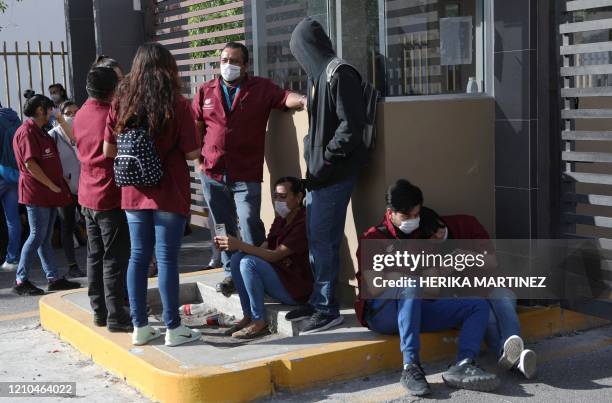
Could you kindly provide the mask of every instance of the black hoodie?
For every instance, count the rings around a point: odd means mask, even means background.
[[[315,189],[334,184],[357,174],[367,161],[369,153],[363,142],[363,132],[365,124],[365,106],[362,94],[360,76],[354,68],[344,65],[337,70],[329,84],[327,83],[326,70],[327,65],[336,55],[329,38],[321,25],[316,21],[308,17],[298,24],[292,34],[290,44],[291,52],[308,75],[308,97],[309,131],[304,141],[304,155],[308,168],[307,177],[311,188]]]

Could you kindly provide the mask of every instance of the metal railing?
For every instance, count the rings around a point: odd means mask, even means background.
[[[68,89],[68,54],[63,41],[58,44],[50,41],[47,49],[43,49],[43,41],[38,41],[33,44],[29,40],[23,46],[17,42],[11,43],[3,42],[0,51],[0,59],[3,65],[4,97],[5,105],[19,111],[20,116],[23,120],[22,102],[21,97],[23,88],[37,90],[40,86],[40,93],[46,93],[45,84],[62,83],[64,87]],[[16,88],[17,97],[13,97]],[[55,66],[59,63],[60,71]],[[22,77],[27,85],[23,85]]]

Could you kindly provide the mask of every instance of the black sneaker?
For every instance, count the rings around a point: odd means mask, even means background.
[[[341,315],[334,316],[325,314],[317,311],[306,321],[304,326],[300,332],[300,334],[310,334],[326,330],[342,323],[343,321],[343,316]]]
[[[236,291],[234,283],[231,277],[225,277],[224,280],[217,284],[216,285],[216,291],[221,293],[226,297],[228,298]]]
[[[315,310],[311,305],[304,305],[292,310],[285,315],[285,319],[292,322],[295,321],[300,321],[309,318],[314,314]]]
[[[486,392],[492,391],[498,387],[500,382],[499,378],[494,374],[486,372],[483,369],[476,365],[475,361],[471,359],[464,359],[464,360],[452,366],[441,375],[446,385],[457,388],[479,391]]]
[[[95,326],[100,327],[105,327],[107,324],[107,314],[98,314],[94,313],[94,319],[93,321]]]
[[[400,380],[400,384],[413,396],[423,396],[431,393],[430,387],[425,377],[425,372],[419,364],[412,363],[406,365],[402,373]]]
[[[133,326],[131,322],[132,321],[121,321],[123,322],[109,323],[108,322],[107,328],[109,332],[118,333],[122,332],[125,333],[129,333],[133,332]]]
[[[65,278],[62,278],[49,283],[47,289],[48,292],[55,291],[68,290],[80,288],[81,286],[79,283],[66,280]]]
[[[19,295],[27,295],[29,296],[44,295],[45,291],[37,287],[27,280],[26,280],[18,284],[16,283],[12,290],[15,293]]]
[[[69,266],[68,275],[69,277],[74,278],[79,278],[86,277],[86,274],[79,268],[77,264],[73,264]]]

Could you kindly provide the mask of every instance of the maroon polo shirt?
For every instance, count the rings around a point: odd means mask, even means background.
[[[20,174],[18,187],[19,197],[19,203],[31,206],[44,207],[62,207],[72,203],[72,197],[67,183],[64,179],[59,153],[55,141],[45,131],[38,127],[32,119],[27,119],[16,131],[13,140],[13,149]],[[26,167],[26,162],[31,160],[36,162],[49,179],[57,186],[61,188],[61,192],[57,193],[50,190],[47,186],[35,179]]]
[[[191,199],[189,170],[186,160],[186,154],[200,148],[201,144],[198,139],[195,123],[189,101],[181,96],[176,99],[174,107],[174,118],[167,126],[163,132],[155,137],[155,146],[162,163],[163,174],[159,184],[155,186],[145,187],[126,186],[121,188],[121,207],[125,210],[157,210],[179,214],[185,216],[189,214]],[[116,114],[115,105],[113,105],[108,116],[104,139],[107,143],[116,144],[116,138],[114,134],[114,128],[116,124]]]
[[[192,105],[196,120],[205,123],[202,153],[205,173],[210,177],[221,182],[225,174],[230,181],[262,182],[265,145],[265,137],[267,122],[272,109],[284,110],[289,92],[282,89],[268,79],[259,77],[251,77],[247,75],[241,83],[238,94],[235,96],[231,111],[227,113],[224,107],[224,94],[220,79],[214,79],[202,85],[198,90]]]
[[[78,156],[81,163],[81,171],[78,194],[79,203],[84,207],[98,211],[106,211],[121,208],[121,192],[114,179],[113,160],[104,156],[103,151],[104,133],[110,108],[110,103],[100,101],[89,98],[77,113],[73,123],[73,131],[76,141]]]
[[[291,223],[287,224],[285,219],[277,216],[273,223],[267,239],[268,249],[275,250],[279,245],[283,245],[292,251],[292,254],[280,261],[273,264],[274,268],[285,288],[295,301],[299,303],[306,303],[312,293],[314,280],[309,261],[309,256],[308,243],[306,233],[306,210],[301,208],[294,218]]]

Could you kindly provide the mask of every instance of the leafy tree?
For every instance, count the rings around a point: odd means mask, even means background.
[[[0,0],[0,13],[4,13],[7,9],[8,7],[8,3],[7,5],[6,0]],[[0,31],[2,30],[2,26],[0,26]],[[19,1],[23,1],[21,0],[16,0]]]
[[[190,36],[192,36],[239,28],[243,28],[245,24],[243,20],[224,23],[198,28],[188,30]],[[198,39],[190,41],[190,47],[194,48],[233,41],[241,41],[245,39],[244,33],[229,35],[204,39]],[[194,24],[226,17],[234,16],[243,14],[243,7],[222,11],[207,15],[192,17],[188,19],[188,24]],[[216,7],[236,2],[236,0],[214,0],[194,5],[189,7],[189,12],[199,11],[209,8]],[[211,51],[196,51],[191,53],[191,57],[195,59],[202,58],[220,56],[220,50],[215,50]],[[192,70],[202,69],[204,66],[201,64],[191,65]]]

